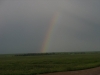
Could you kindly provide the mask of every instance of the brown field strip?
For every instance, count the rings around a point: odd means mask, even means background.
[[[38,74],[41,75],[100,75],[100,67],[96,67],[96,68],[89,69],[76,71],[72,71],[62,72],[51,73],[43,74]]]

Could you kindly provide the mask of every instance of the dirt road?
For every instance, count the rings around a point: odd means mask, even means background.
[[[41,75],[100,75],[100,67],[98,67],[96,68],[88,69],[84,70],[74,71],[62,72],[53,73],[43,74],[38,74]]]

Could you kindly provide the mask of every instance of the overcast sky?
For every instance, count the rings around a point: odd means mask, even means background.
[[[11,53],[28,53],[41,52],[41,48],[43,44],[44,40],[50,25],[50,23],[54,14],[59,13],[57,21],[55,24],[54,30],[52,32],[51,38],[48,49],[47,48],[46,52],[61,52],[80,51],[100,51],[100,0],[1,0],[0,3],[0,54]]]

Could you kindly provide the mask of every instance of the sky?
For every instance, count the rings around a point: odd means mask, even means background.
[[[86,51],[100,51],[100,7],[100,0],[0,0],[0,54],[4,54],[23,53],[36,53],[55,52],[67,52]]]

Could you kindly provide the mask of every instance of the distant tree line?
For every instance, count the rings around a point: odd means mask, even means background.
[[[28,53],[26,54],[17,54],[14,56],[31,56],[42,55],[53,55],[57,53]]]
[[[100,51],[92,51],[90,52],[57,52],[45,53],[32,53],[20,54],[15,54],[15,56],[30,56],[43,55],[50,55],[63,54],[61,55],[66,54],[94,54],[94,53],[98,54],[99,53],[100,55]]]

